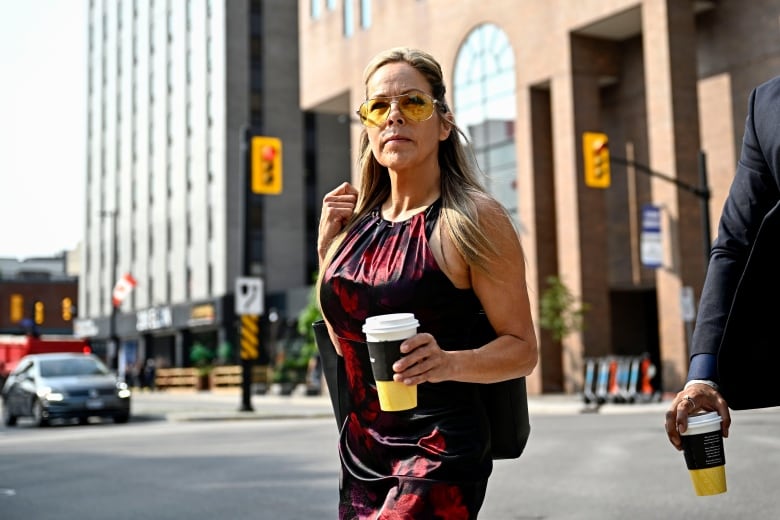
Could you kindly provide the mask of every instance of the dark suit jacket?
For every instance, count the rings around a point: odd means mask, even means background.
[[[780,307],[777,303],[780,292],[780,75],[754,89],[749,96],[748,111],[740,158],[719,224],[718,235],[714,242],[692,342],[691,355],[706,353],[717,355],[717,382],[730,407],[734,409],[756,408],[780,405]]]

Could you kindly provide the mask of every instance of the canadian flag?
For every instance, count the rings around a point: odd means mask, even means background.
[[[112,298],[114,307],[118,307],[138,283],[130,273],[127,273],[119,279],[113,289]]]

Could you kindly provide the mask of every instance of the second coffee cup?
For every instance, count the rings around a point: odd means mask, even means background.
[[[385,411],[399,411],[415,408],[417,404],[417,385],[408,385],[402,382],[394,382],[392,365],[401,358],[400,345],[404,340],[416,334],[419,323],[412,313],[395,313],[368,317],[365,322],[363,328],[366,338],[373,374],[376,382],[380,408]]]
[[[698,496],[714,495],[726,492],[725,457],[721,426],[722,419],[716,411],[688,416],[688,428],[681,436],[683,446],[684,456],[695,491]]]

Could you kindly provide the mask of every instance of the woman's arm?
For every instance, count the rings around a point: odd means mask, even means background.
[[[538,361],[538,350],[525,277],[525,259],[520,242],[514,227],[503,209],[492,198],[479,201],[479,219],[485,232],[495,247],[496,253],[487,263],[487,272],[475,266],[468,266],[445,233],[440,233],[432,248],[440,265],[456,287],[463,288],[472,287],[478,297],[497,336],[495,340],[472,350],[448,351],[441,349],[434,337],[426,333],[418,334],[403,343],[400,349],[407,355],[394,365],[395,380],[415,384],[448,380],[468,382],[490,383],[530,375]]]
[[[358,191],[350,184],[346,182],[326,194],[323,199],[318,235],[317,247],[321,273],[322,277],[325,267],[324,263],[327,253],[333,240],[343,229],[352,216],[357,202]],[[324,318],[331,340],[338,354],[343,355],[337,337],[328,321]]]

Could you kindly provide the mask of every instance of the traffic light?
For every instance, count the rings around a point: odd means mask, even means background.
[[[68,297],[64,297],[62,300],[62,319],[67,322],[72,320],[72,300]]]
[[[23,295],[19,294],[10,294],[10,322],[13,324],[19,323],[24,317],[24,299]]]
[[[610,185],[610,162],[608,142],[607,134],[595,132],[583,132],[583,150],[585,177],[585,182],[587,186],[595,188],[608,188]]]
[[[45,317],[44,310],[44,306],[43,302],[39,301],[34,301],[34,320],[35,324],[40,325],[44,322]]]
[[[254,136],[251,140],[251,189],[254,194],[280,194],[282,191],[282,144],[280,139],[273,137]]]

